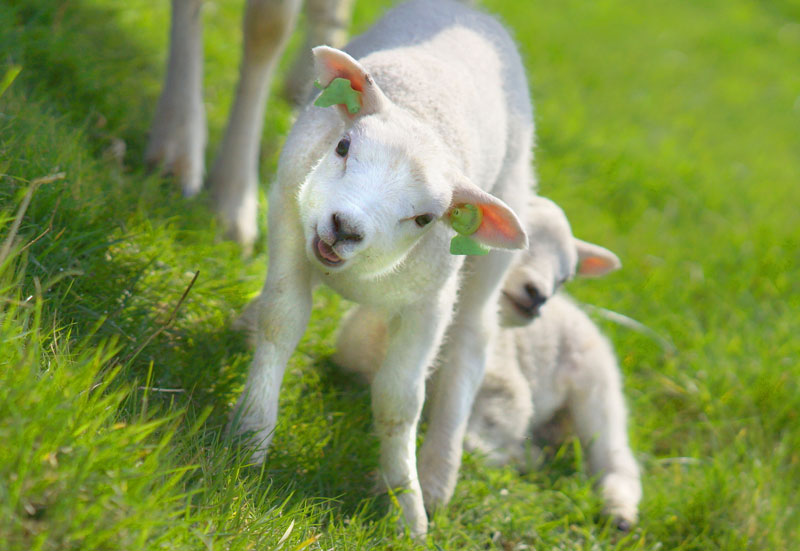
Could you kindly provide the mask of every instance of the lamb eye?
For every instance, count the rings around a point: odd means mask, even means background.
[[[416,224],[420,227],[423,227],[429,224],[433,219],[433,215],[429,214],[424,214],[418,216],[414,219]]]
[[[338,143],[335,150],[337,154],[341,157],[345,157],[349,151],[350,143],[350,139],[347,137],[343,137]]]

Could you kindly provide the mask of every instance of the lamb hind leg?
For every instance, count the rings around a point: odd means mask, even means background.
[[[244,33],[244,48],[235,100],[223,140],[209,176],[209,182],[214,207],[221,219],[227,236],[250,248],[257,236],[256,218],[258,198],[258,156],[266,102],[273,73],[282,52],[293,28],[301,0],[247,0],[243,21]]]
[[[388,335],[386,317],[381,313],[364,306],[360,305],[350,310],[342,320],[337,340],[336,351],[333,357],[334,362],[346,370],[360,375],[366,382],[371,383],[377,368],[383,363],[386,353]]]
[[[464,445],[467,450],[476,451],[485,455],[490,465],[500,466],[513,462],[523,466],[526,458],[526,440],[534,410],[534,406],[529,384],[518,365],[514,340],[507,334],[497,334],[497,348],[491,358],[484,378],[475,398],[469,420]]]
[[[175,175],[185,196],[192,196],[201,189],[204,166],[204,151],[206,143],[206,124],[202,93],[202,74],[203,60],[202,41],[201,0],[172,0],[169,54],[164,87],[158,102],[145,155],[146,163],[151,166],[160,166],[163,171]]]

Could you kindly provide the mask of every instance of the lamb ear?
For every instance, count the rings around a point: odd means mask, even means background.
[[[518,218],[511,208],[502,201],[477,187],[465,178],[461,178],[457,183],[452,196],[448,217],[453,208],[468,204],[475,204],[480,210],[482,215],[480,225],[476,231],[468,236],[473,240],[487,247],[507,249],[525,249],[528,245],[527,235]]]
[[[351,113],[343,103],[335,106],[346,121],[350,121],[358,117],[376,113],[382,110],[388,100],[384,95],[368,72],[352,57],[343,51],[326,46],[316,46],[312,51],[314,58],[316,77],[320,85],[325,89],[335,78],[343,78],[349,81],[353,90],[360,92],[359,96],[360,108],[357,113]]]
[[[577,275],[584,277],[599,277],[616,270],[621,267],[621,262],[617,256],[609,250],[597,245],[574,238],[574,242],[578,253],[578,262]]]

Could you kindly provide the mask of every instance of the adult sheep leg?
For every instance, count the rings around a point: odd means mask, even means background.
[[[312,306],[311,277],[302,247],[296,245],[303,242],[302,230],[299,226],[299,218],[293,208],[293,201],[284,201],[283,191],[277,183],[270,194],[269,237],[269,269],[267,279],[261,295],[252,306],[251,319],[255,319],[256,347],[253,360],[243,392],[237,403],[233,429],[240,433],[252,433],[255,448],[254,459],[261,462],[264,458],[276,424],[279,392],[286,364],[306,329]]]
[[[243,21],[244,35],[244,49],[235,99],[225,134],[209,177],[212,200],[226,230],[226,235],[248,247],[252,245],[257,235],[256,217],[258,193],[258,159],[265,107],[272,75],[294,25],[301,0],[247,0]]]
[[[395,316],[389,324],[389,339],[386,357],[371,383],[373,416],[380,443],[380,464],[384,480],[390,490],[399,490],[396,497],[402,509],[405,520],[413,537],[423,535],[427,529],[427,521],[417,469],[416,454],[416,441],[417,427],[425,395],[425,379],[428,367],[432,363],[448,322],[451,301],[455,299],[455,275],[436,300],[411,305]]]
[[[435,374],[432,391],[429,427],[420,454],[419,467],[426,508],[430,511],[448,502],[453,493],[461,460],[464,435],[474,399],[483,377],[490,345],[497,330],[497,302],[500,285],[513,257],[511,253],[493,250],[487,257],[469,257],[466,272],[471,274],[462,287],[456,312],[446,338],[442,363]]]
[[[173,0],[170,32],[168,64],[164,87],[158,102],[145,155],[146,162],[152,166],[160,166],[166,172],[175,174],[185,196],[192,196],[201,189],[204,166],[203,158],[206,142],[206,124],[202,93],[202,76],[203,58],[202,41],[201,0]]]
[[[313,77],[313,61],[311,53],[312,48],[319,45],[327,45],[336,48],[342,47],[347,42],[347,33],[351,18],[354,4],[354,0],[305,0],[305,13],[307,17],[308,27],[304,44],[295,58],[285,84],[285,96],[296,104],[301,104],[308,96]]]

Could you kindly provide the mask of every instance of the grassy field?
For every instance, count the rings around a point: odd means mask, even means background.
[[[229,323],[259,288],[267,268],[263,245],[247,260],[233,243],[221,241],[204,197],[184,201],[171,181],[146,174],[141,160],[165,62],[168,3],[139,0],[0,0],[0,78],[14,64],[23,70],[0,100],[0,539],[3,549],[499,549],[800,550],[800,205],[800,5],[791,0],[603,1],[551,0],[484,2],[511,26],[526,59],[537,113],[540,190],[564,206],[577,235],[614,249],[625,268],[601,281],[573,283],[570,290],[583,301],[631,316],[654,330],[663,340],[600,320],[620,355],[631,413],[631,441],[644,470],[640,525],[624,536],[605,523],[577,442],[569,440],[538,473],[487,468],[479,457],[467,456],[452,504],[435,516],[426,543],[396,535],[387,497],[372,495],[378,445],[371,433],[368,391],[331,364],[337,322],[346,305],[330,291],[318,291],[312,323],[286,374],[279,427],[265,468],[248,467],[242,453],[224,439],[222,429],[243,382],[251,353]],[[219,141],[237,72],[240,1],[207,0],[205,85],[212,148]],[[280,75],[268,111],[262,154],[262,191],[268,187],[292,113],[280,96]],[[355,31],[373,22],[389,2],[358,2]],[[174,314],[197,270],[196,281]]]

